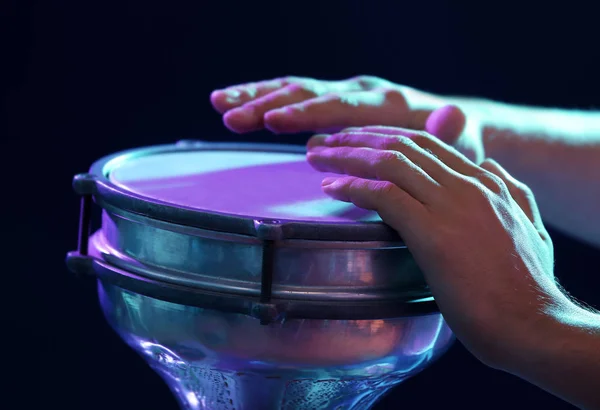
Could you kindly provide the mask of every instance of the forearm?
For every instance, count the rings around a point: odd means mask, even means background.
[[[485,155],[495,159],[517,179],[527,184],[534,193],[545,221],[550,225],[600,247],[600,112],[582,112],[514,106],[481,100],[462,100],[468,115],[475,114],[481,120]]]
[[[533,343],[515,348],[506,359],[507,365],[501,368],[583,409],[600,409],[600,316],[576,307],[569,314],[562,313],[542,331],[536,328],[537,334],[531,339]]]

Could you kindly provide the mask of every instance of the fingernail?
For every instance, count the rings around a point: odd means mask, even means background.
[[[224,90],[216,90],[215,93],[220,93],[224,94],[225,98],[225,101],[230,104],[236,104],[240,102],[241,93],[237,90],[233,89],[226,89]]]
[[[338,179],[334,177],[328,177],[323,179],[321,184],[323,188],[331,185]]]
[[[309,150],[314,148],[318,146],[322,146],[325,145],[325,141],[328,136],[327,134],[316,134],[311,137],[308,142],[308,148]]]

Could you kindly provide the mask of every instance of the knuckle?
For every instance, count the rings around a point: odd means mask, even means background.
[[[511,190],[511,195],[519,197],[514,199],[519,199],[529,204],[530,207],[534,207],[536,202],[532,191],[527,186],[520,184],[513,184],[515,188]]]
[[[243,85],[236,88],[236,91],[245,94],[246,97],[253,98],[257,95],[258,85],[257,83],[248,83]]]
[[[481,189],[481,185],[476,178],[469,176],[460,174],[456,176],[456,178],[458,186],[462,189],[469,190]]]
[[[400,138],[394,137],[381,137],[377,139],[377,148],[381,150],[398,151],[402,151],[405,145]]]
[[[379,149],[387,150],[392,151],[396,151],[405,154],[409,150],[414,148],[415,144],[410,138],[402,137],[397,137],[393,136],[391,137],[384,137],[380,138],[379,143]]]
[[[352,80],[359,84],[360,87],[364,89],[370,89],[375,87],[381,84],[384,80],[378,77],[369,75],[359,75],[357,76],[352,78],[351,81]]]
[[[465,193],[476,203],[485,204],[490,201],[490,190],[478,177],[468,176],[459,176],[458,178],[462,187],[463,187]]]
[[[425,132],[415,132],[408,137],[416,144],[423,148],[432,146],[433,138],[431,135]]]
[[[286,85],[297,83],[299,83],[304,80],[301,77],[289,75],[281,78],[281,82]]]
[[[525,198],[532,200],[536,200],[534,194],[532,190],[529,186],[524,183],[520,182],[516,183],[518,189],[521,191]]]
[[[333,134],[328,137],[327,137],[326,141],[327,145],[332,146],[342,146],[351,145],[353,141],[354,137],[354,134],[350,133],[340,133],[338,134]]]
[[[295,83],[291,83],[288,85],[286,87],[287,90],[292,92],[299,91],[303,90],[304,88],[303,84],[294,82]]]
[[[373,185],[372,191],[374,192],[376,196],[378,196],[382,198],[388,198],[393,195],[394,189],[396,188],[394,184],[388,181],[379,181],[374,184]]]
[[[317,92],[315,91],[315,87],[311,87],[308,83],[298,82],[294,82],[285,87],[289,94],[300,94],[306,97],[313,97],[317,95]]]
[[[378,154],[375,161],[376,165],[387,166],[393,164],[406,162],[406,156],[401,153],[397,151],[387,150],[388,151],[383,151]]]
[[[390,169],[406,164],[408,158],[403,154],[397,151],[382,151],[375,158],[373,166],[377,179],[386,179],[386,175],[389,175]]]
[[[499,195],[504,193],[507,191],[507,187],[504,181],[498,176],[489,172],[480,172],[476,177],[485,187],[494,193]]]
[[[352,93],[346,94],[342,94],[334,93],[329,95],[329,100],[332,102],[337,103],[344,106],[355,107],[359,105],[359,101],[357,97],[353,94]]]

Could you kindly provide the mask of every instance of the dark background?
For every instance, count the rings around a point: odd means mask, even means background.
[[[600,83],[597,78],[598,36],[595,7],[574,2],[539,3],[499,2],[328,0],[313,4],[305,2],[212,1],[168,2],[132,0],[105,2],[72,0],[44,2],[0,1],[2,17],[1,136],[3,173],[0,202],[2,207],[1,361],[4,377],[0,385],[2,408],[37,409],[175,409],[175,403],[163,382],[109,329],[98,308],[93,284],[72,279],[64,265],[64,254],[75,247],[79,203],[71,190],[71,175],[84,171],[99,157],[126,148],[174,141],[182,137],[210,140],[243,140],[305,143],[307,136],[271,136],[265,132],[240,137],[227,131],[208,102],[209,91],[235,83],[292,74],[332,80],[367,73],[439,93],[476,95],[512,102],[589,109],[600,102]],[[429,369],[398,387],[378,408],[425,408],[456,407],[466,409],[542,408],[569,409],[563,402],[507,374],[483,367],[457,343],[446,356]],[[597,307],[600,303],[599,251],[551,230],[556,247],[557,275],[571,293]]]

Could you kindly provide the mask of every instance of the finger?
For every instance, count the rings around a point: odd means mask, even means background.
[[[514,178],[499,164],[495,160],[488,158],[479,166],[486,170],[501,178],[505,183],[512,197],[528,217],[533,224],[538,230],[545,231],[540,212],[532,192],[527,186]]]
[[[313,89],[328,87],[331,92],[342,92],[373,88],[377,83],[375,78],[362,76],[340,81],[326,81],[294,76],[288,76],[286,77],[232,86],[222,90],[216,90],[211,93],[211,101],[214,108],[222,114],[230,110],[241,106],[249,102],[267,95],[288,85],[294,84]],[[380,83],[384,81],[379,79]]]
[[[358,126],[382,123],[393,125],[404,125],[408,122],[409,113],[406,100],[397,89],[375,89],[370,91],[361,91],[339,92],[328,94],[266,113],[264,119],[265,125],[269,130],[280,133],[293,133],[297,132],[339,129],[350,126]]]
[[[280,78],[257,82],[248,83],[233,86],[220,90],[216,90],[211,93],[210,99],[213,106],[221,115],[231,109],[235,108],[278,89],[282,88],[290,82],[290,78]]]
[[[348,128],[339,133],[328,136],[317,135],[307,141],[307,149],[310,150],[319,145],[332,147],[339,146],[368,147],[376,149],[391,150],[402,152],[407,156],[407,138],[426,151],[430,151],[446,167],[438,165],[438,169],[431,168],[428,172],[435,180],[443,184],[450,182],[445,177],[444,173],[455,178],[457,176],[451,171],[468,176],[475,176],[479,174],[480,170],[474,163],[450,146],[423,132],[394,127],[380,126],[369,126],[357,128]],[[434,165],[426,161],[423,165]]]
[[[376,181],[350,176],[336,178],[328,177],[323,180],[322,184],[323,192],[335,199],[352,203],[361,208],[378,212],[383,221],[396,230],[406,242],[419,228],[423,228],[422,223],[427,216],[427,212],[421,203],[404,190],[389,181]]]
[[[388,181],[396,185],[422,203],[433,203],[440,195],[440,185],[421,168],[416,165],[405,155],[396,151],[387,151],[368,148],[338,147],[326,148],[312,150],[307,153],[307,160],[313,168],[323,172],[330,172],[375,180]]]
[[[349,148],[350,150],[358,148],[370,148],[382,151],[391,151],[400,153],[405,156],[414,164],[419,167],[429,176],[434,180],[441,185],[447,186],[452,185],[460,174],[448,166],[436,156],[430,148],[432,144],[422,142],[422,146],[411,138],[394,136],[371,133],[357,132],[358,133],[346,133],[334,134],[330,136],[316,135],[309,140],[307,144],[309,153],[314,152],[318,152],[325,147],[334,148]],[[321,144],[319,149],[316,144]],[[419,140],[420,136],[415,139]]]
[[[264,126],[263,118],[265,113],[271,110],[301,102],[316,97],[319,92],[325,92],[327,88],[324,84],[322,87],[308,87],[294,83],[285,86],[255,99],[229,111],[224,116],[224,123],[231,131],[242,133],[262,129]]]
[[[442,141],[450,145],[454,145],[457,141],[463,132],[466,124],[466,117],[464,113],[459,107],[452,105],[447,105],[432,112],[427,119],[425,130],[438,138]]]

